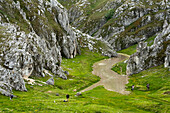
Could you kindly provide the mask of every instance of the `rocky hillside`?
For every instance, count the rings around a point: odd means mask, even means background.
[[[116,54],[108,44],[104,41],[95,39],[71,27],[69,23],[68,13],[67,9],[62,6],[57,0],[6,0],[0,0],[0,63],[1,61],[0,70],[0,92],[8,96],[12,91],[12,89],[23,91],[27,91],[24,80],[23,78],[27,78],[30,76],[35,76],[42,77],[47,76],[50,72],[56,77],[60,77],[64,79],[68,79],[64,72],[61,68],[60,65],[62,61],[62,57],[68,58],[72,58],[81,53],[80,46],[85,47],[89,47],[89,49],[99,51],[109,56],[115,56]],[[105,49],[94,46],[99,42],[106,48]],[[89,40],[85,42],[87,43],[78,44],[78,40]]]
[[[168,26],[170,22],[170,4],[169,0],[73,0],[68,2],[65,0],[58,0],[65,6],[66,6],[69,11],[70,24],[76,28],[80,29],[82,32],[87,33],[92,36],[97,38],[101,38],[108,42],[114,49],[118,51],[128,47],[135,44],[139,43],[136,54],[131,56],[127,68],[127,74],[130,75],[134,73],[139,73],[139,72],[148,68],[162,64],[165,64],[165,67],[170,67],[169,50],[169,44],[170,46],[169,37],[169,31],[168,33],[169,28]],[[153,45],[150,48],[147,44],[142,42],[152,37],[153,40],[149,42],[149,45]]]
[[[150,37],[163,30],[163,24],[166,19],[169,23],[170,17],[169,13],[170,7],[170,2],[167,1],[169,0],[72,0],[68,2],[64,0],[58,0],[69,9],[69,17],[71,24],[75,27],[79,29],[83,32],[96,37],[100,37],[110,43],[115,50],[120,50],[128,47],[134,44],[147,39]]]
[[[147,57],[142,56],[141,63],[143,59],[150,62],[149,66],[145,63],[140,66],[133,63],[133,55],[130,60],[128,67],[128,73],[133,75],[134,71],[139,72],[147,68],[164,63],[166,67],[169,67],[169,32],[164,33],[170,28],[168,26],[170,22],[170,2],[167,0],[0,0],[0,74],[0,92],[5,95],[9,96],[13,89],[23,91],[27,91],[25,84],[24,78],[28,78],[30,76],[36,76],[41,77],[48,76],[51,72],[53,77],[59,77],[66,79],[65,71],[61,69],[60,65],[62,61],[62,57],[69,58],[74,58],[76,55],[81,53],[81,47],[87,47],[92,51],[96,51],[100,52],[104,55],[111,57],[117,55],[114,50],[121,50],[139,42],[144,41],[150,37],[156,37],[153,46],[149,47],[144,46],[147,50]],[[138,54],[143,51],[140,46],[147,44],[140,43],[138,50]],[[157,56],[152,60],[146,60],[156,54]],[[150,51],[162,51],[154,53]],[[158,35],[159,32],[162,35]],[[157,47],[157,50],[153,49]],[[139,54],[137,57],[141,57]]]
[[[147,42],[141,42],[138,44],[137,51],[135,54],[131,55],[128,61],[127,68],[127,74],[130,75],[137,73],[138,73],[151,67],[158,66],[162,64],[164,64],[164,66],[170,69],[170,24],[165,21],[165,23],[163,27],[164,28],[162,32],[157,35],[152,46],[147,46]]]

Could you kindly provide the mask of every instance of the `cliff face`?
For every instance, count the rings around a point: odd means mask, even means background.
[[[31,75],[38,76],[45,76],[45,72],[44,74],[42,70],[46,69],[50,71],[54,74],[67,80],[67,78],[60,67],[61,59],[62,55],[68,58],[73,58],[79,52],[79,48],[77,42],[77,40],[72,30],[69,25],[67,13],[67,10],[60,5],[57,1],[53,0],[49,1],[44,1],[40,0],[36,2],[32,1],[26,1],[22,0],[18,1],[9,0],[8,2],[1,0],[0,3],[0,12],[1,10],[0,17],[1,21],[0,25],[1,39],[1,67],[0,65],[1,74],[0,78],[1,84],[1,93],[8,95],[14,89],[24,91],[26,91],[25,84],[23,78]]]
[[[76,54],[80,52],[76,37],[75,37],[74,33],[69,24],[67,10],[59,3],[55,0],[47,1],[40,0],[35,2],[31,0],[20,0],[16,1],[10,0],[6,1],[2,0],[0,2],[0,30],[1,34],[0,37],[1,41],[0,52],[0,59],[1,63],[0,70],[0,83],[1,81],[0,89],[2,94],[9,95],[13,88],[14,89],[24,91],[26,91],[25,84],[23,78],[27,78],[31,75],[42,77],[45,77],[44,69],[51,71],[55,75],[60,77],[64,79],[67,79],[66,75],[62,72],[64,72],[60,67],[61,61],[63,56],[67,58],[72,58],[76,56]]]
[[[151,47],[147,46],[147,43],[141,42],[138,44],[137,51],[135,54],[131,55],[128,61],[127,68],[127,74],[130,75],[135,74],[133,73],[138,73],[151,67],[158,66],[164,63],[165,67],[170,68],[170,24],[165,21],[164,28],[162,32],[158,34],[154,41],[154,43]]]
[[[128,47],[134,44],[147,39],[150,37],[154,36],[157,33],[163,30],[163,24],[164,20],[168,20],[168,23],[170,17],[168,14],[169,10],[168,9],[169,5],[164,1],[159,2],[155,1],[151,1],[137,0],[135,1],[127,1],[118,8],[116,9],[112,18],[114,19],[110,20],[108,21],[116,20],[110,24],[107,25],[102,27],[97,34],[96,32],[96,34],[103,37],[112,45],[115,50],[120,50]],[[112,31],[114,32],[109,32]]]
[[[89,36],[71,27],[70,24],[67,11],[57,0],[40,0],[36,1],[32,0],[0,0],[0,63],[1,61],[0,70],[0,91],[3,95],[9,96],[13,89],[23,91],[27,91],[25,85],[24,78],[28,78],[30,76],[34,76],[43,77],[49,74],[48,71],[50,71],[54,76],[64,78],[62,79],[67,79],[67,77],[64,73],[60,66],[62,61],[62,57],[72,58],[81,53],[80,50],[80,44],[78,44],[78,40],[86,40],[87,38],[89,42],[94,38],[88,38]],[[115,56],[116,54],[109,45],[103,42],[106,49],[100,48],[100,50],[104,51],[106,56]],[[99,50],[99,48],[94,46],[97,42],[97,41],[101,42],[100,38],[99,40],[95,40],[87,47],[92,50]],[[88,43],[81,45],[84,48]]]

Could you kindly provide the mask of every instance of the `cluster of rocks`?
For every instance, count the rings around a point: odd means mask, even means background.
[[[92,51],[96,51],[97,52],[102,53],[102,55],[110,57],[117,57],[117,53],[116,52],[110,44],[101,38],[95,38],[87,34],[83,33],[79,30],[78,30],[73,27],[74,30],[78,39],[78,41],[80,45],[80,47],[87,48]]]

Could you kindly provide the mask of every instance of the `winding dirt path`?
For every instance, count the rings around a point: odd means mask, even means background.
[[[114,57],[114,58],[107,59],[97,62],[93,65],[93,69],[92,73],[95,75],[99,76],[101,79],[100,81],[81,91],[79,92],[84,92],[92,89],[100,85],[103,85],[105,89],[110,90],[108,91],[113,91],[123,94],[127,94],[131,93],[129,91],[125,91],[125,84],[129,83],[128,82],[128,76],[124,75],[120,75],[115,72],[111,70],[112,66],[117,63],[128,58],[129,57],[128,55],[118,54],[118,57]]]

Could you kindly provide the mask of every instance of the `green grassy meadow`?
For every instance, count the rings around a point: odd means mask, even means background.
[[[55,78],[55,85],[53,86],[45,85],[41,86],[37,85],[32,86],[26,83],[26,86],[29,92],[12,91],[18,97],[10,101],[9,97],[4,96],[0,94],[0,112],[5,113],[16,113],[20,112],[31,113],[57,113],[82,113],[80,112],[87,113],[166,113],[170,112],[170,94],[167,92],[170,91],[170,75],[168,70],[162,66],[154,67],[138,74],[135,74],[129,77],[129,82],[127,85],[127,90],[131,90],[131,85],[134,84],[136,89],[128,95],[123,95],[112,91],[108,91],[101,86],[97,87],[92,90],[85,92],[80,96],[75,96],[76,92],[72,91],[75,89],[78,91],[100,80],[100,78],[96,76],[91,74],[92,68],[93,63],[103,59],[108,58],[96,53],[83,49],[81,55],[73,59],[63,59],[62,64],[63,69],[68,71],[71,74],[68,76],[68,80],[63,80],[59,78]],[[62,102],[67,99],[65,97],[66,94],[69,94],[70,96],[69,102]],[[45,81],[49,79],[49,77],[42,78],[34,78],[40,80]],[[148,91],[146,87],[147,82],[150,84],[150,90]],[[55,96],[57,92],[60,96]]]

